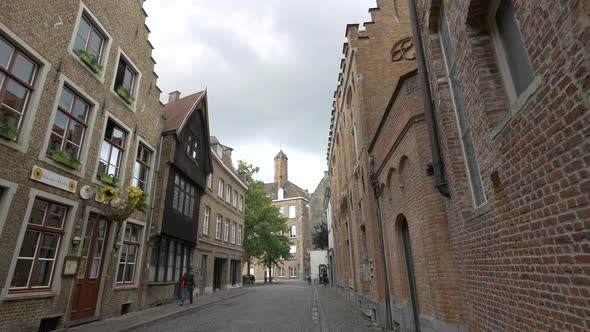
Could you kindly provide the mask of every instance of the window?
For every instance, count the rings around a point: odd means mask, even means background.
[[[120,89],[124,90],[124,93],[128,96],[132,98],[134,97],[134,93],[137,77],[137,73],[132,67],[128,61],[122,56],[120,56],[115,79],[114,90],[116,92],[122,97],[121,94]],[[129,104],[133,104],[133,99],[132,102],[127,101]]]
[[[101,62],[102,54],[105,42],[105,38],[91,21],[86,15],[82,15],[78,29],[75,39],[74,46],[74,51],[85,50],[93,58],[96,63]]]
[[[195,187],[187,180],[183,177],[175,173],[174,180],[174,188],[173,195],[172,208],[178,212],[189,218],[193,217],[195,201]]]
[[[294,206],[289,206],[289,218],[296,218],[296,207]]]
[[[278,268],[278,276],[279,278],[283,278],[285,277],[284,274],[284,266],[283,268],[282,266]]]
[[[126,222],[123,240],[123,244],[121,250],[118,267],[117,277],[116,281],[119,283],[133,283],[135,279],[135,267],[137,262],[137,258],[140,254],[141,232],[142,227],[132,223]]]
[[[290,276],[291,278],[296,277],[297,277],[297,268],[295,267],[289,267]]]
[[[33,91],[33,84],[38,65],[30,59],[18,49],[0,37],[0,135],[11,140],[16,138],[20,129],[23,120],[30,95]]]
[[[101,148],[100,159],[99,163],[98,176],[103,173],[114,176],[115,178],[119,177],[121,164],[123,159],[124,147],[126,136],[126,132],[109,119],[106,128],[103,142]]]
[[[221,239],[222,216],[218,214],[216,222],[215,237],[217,239]]]
[[[290,248],[290,259],[296,259],[296,247],[295,245],[291,245]]]
[[[36,198],[31,209],[26,231],[20,248],[14,272],[10,286],[10,290],[26,290],[46,288],[51,287],[56,258],[59,251],[61,239],[64,232],[64,223],[67,212],[67,207]]]
[[[280,207],[279,210],[280,215],[284,217],[285,215],[285,209],[284,207]]]
[[[244,197],[241,194],[239,198],[238,208],[241,213],[243,210]]]
[[[212,189],[213,175],[211,172],[209,175],[208,173],[207,180],[207,188]]]
[[[195,161],[197,161],[198,152],[198,148],[199,144],[195,134],[191,132],[188,137],[186,148],[186,154]]]
[[[522,35],[515,17],[513,5],[511,0],[498,0],[497,7],[492,22],[492,29],[494,36],[496,47],[496,52],[501,67],[508,68],[504,72],[503,76],[506,86],[508,94],[512,103],[527,89],[534,79],[534,74],[530,59],[527,50],[524,45]]]
[[[219,178],[218,183],[218,197],[222,198],[223,200],[224,190],[225,184],[223,179]]]
[[[295,225],[291,225],[290,228],[290,238],[296,238],[297,236],[297,226]]]
[[[227,217],[225,220],[224,241],[227,242],[229,241],[229,233],[230,221]]]
[[[447,69],[447,76],[449,83],[462,144],[464,156],[470,182],[473,200],[476,207],[482,205],[486,200],[477,159],[468,117],[464,109],[462,89],[456,76],[458,69],[458,65],[454,62],[453,55],[450,32],[444,11],[441,15],[439,30],[441,44]]]
[[[147,190],[147,186],[149,175],[149,170],[151,154],[151,151],[141,144],[139,143],[134,168],[132,183],[132,185],[141,188],[145,193]]]
[[[226,192],[226,196],[225,199],[227,203],[231,204],[231,199],[232,189],[230,185],[228,183],[226,187],[227,188]]]
[[[185,241],[161,238],[156,241],[155,247],[152,250],[149,272],[149,282],[176,282],[180,281],[184,272],[188,271],[192,265],[193,246]]]
[[[233,193],[232,199],[232,203],[233,207],[237,207],[238,194],[237,190],[234,190]]]
[[[59,103],[51,131],[50,142],[46,153],[51,156],[52,151],[63,151],[73,159],[79,159],[82,144],[87,125],[89,110],[89,104],[67,87],[64,86]]]
[[[241,245],[242,243],[242,225],[238,225],[238,232],[237,239],[238,245]]]
[[[231,228],[231,243],[234,244],[236,243],[236,224],[237,223],[233,222]]]
[[[202,233],[205,235],[208,235],[209,230],[209,226],[210,212],[211,211],[209,207],[205,207],[204,218],[203,229]]]

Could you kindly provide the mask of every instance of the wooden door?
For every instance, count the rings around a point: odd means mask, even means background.
[[[71,320],[75,320],[94,316],[96,309],[106,249],[109,224],[106,218],[91,214],[87,223],[83,243],[82,254],[78,271],[73,297],[71,315]]]

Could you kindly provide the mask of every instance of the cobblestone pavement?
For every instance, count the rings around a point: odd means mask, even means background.
[[[189,311],[177,316],[152,322],[130,331],[145,331],[149,332],[172,331],[318,331],[375,331],[365,319],[347,302],[342,299],[333,288],[318,286],[311,286],[298,282],[289,282],[270,285],[263,285],[247,288],[250,292]]]

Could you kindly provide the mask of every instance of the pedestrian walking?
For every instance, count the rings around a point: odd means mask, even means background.
[[[187,293],[188,293],[190,301],[190,304],[193,304],[193,292],[195,283],[194,278],[192,271],[188,270],[190,271],[185,272],[182,278],[181,283],[181,294],[180,305],[183,306],[185,297],[186,297]]]

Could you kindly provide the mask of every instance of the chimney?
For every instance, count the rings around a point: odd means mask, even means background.
[[[172,91],[174,92],[169,93],[169,96],[168,103],[171,103],[179,99],[181,94],[178,90]]]

